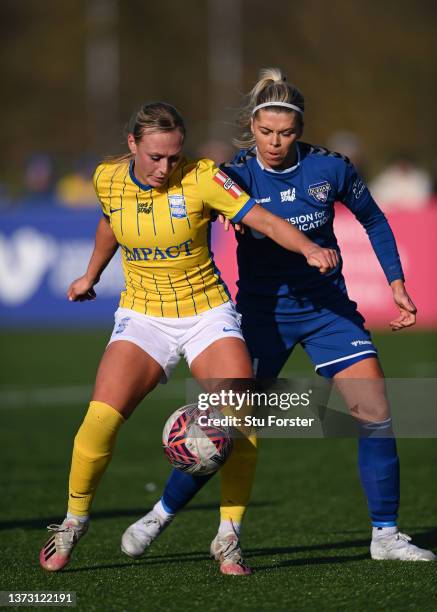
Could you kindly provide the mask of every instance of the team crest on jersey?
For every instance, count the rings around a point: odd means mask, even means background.
[[[331,190],[331,186],[329,182],[324,181],[319,183],[313,184],[309,186],[308,191],[309,195],[313,197],[316,202],[324,203],[328,200],[329,191]]]
[[[187,218],[187,213],[185,200],[183,195],[177,194],[172,195],[168,195],[168,199],[170,207],[170,213],[172,217],[177,218]]]
[[[212,179],[216,182],[226,190],[234,199],[238,199],[243,193],[240,188],[236,185],[234,181],[223,172],[219,170]]]

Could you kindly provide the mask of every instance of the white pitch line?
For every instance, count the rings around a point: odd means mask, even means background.
[[[72,385],[32,388],[0,388],[0,410],[15,409],[15,408],[65,406],[77,405],[79,403],[89,403],[94,385],[87,384],[83,385]],[[177,381],[166,385],[160,385],[152,394],[153,400],[174,398],[181,406],[185,400],[185,383]]]
[[[93,389],[92,385],[69,385],[67,386],[59,386],[36,388],[26,388],[4,389],[0,389],[0,409],[4,409],[29,406],[33,407],[48,406],[66,406],[76,404],[83,401],[89,401]]]

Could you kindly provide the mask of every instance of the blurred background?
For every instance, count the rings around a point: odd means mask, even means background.
[[[307,111],[304,139],[346,154],[355,162],[390,221],[398,241],[410,291],[419,308],[418,328],[434,329],[437,325],[437,294],[433,261],[437,225],[436,78],[437,5],[431,0],[407,1],[307,0],[303,3],[253,0],[161,0],[158,4],[141,0],[1,0],[0,15],[2,89],[0,123],[0,312],[2,328],[110,325],[123,280],[117,262],[109,268],[98,288],[99,299],[93,304],[71,305],[64,298],[69,281],[83,272],[90,253],[99,210],[91,183],[92,172],[102,156],[126,150],[124,129],[131,113],[145,101],[166,100],[178,107],[188,123],[187,154],[210,157],[219,163],[234,156],[230,138],[236,134],[233,122],[243,94],[251,88],[261,67],[280,66],[306,96]],[[371,328],[385,328],[395,313],[385,280],[360,225],[339,205],[336,226],[343,253],[350,294],[359,304]],[[214,247],[218,265],[234,293],[236,277],[233,237],[214,227]]]

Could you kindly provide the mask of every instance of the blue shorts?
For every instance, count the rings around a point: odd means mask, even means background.
[[[253,361],[256,376],[260,379],[276,378],[296,345],[301,344],[311,360],[317,373],[327,378],[331,378],[336,374],[354,363],[370,357],[377,356],[377,351],[373,343],[369,332],[364,328],[364,318],[354,309],[346,314],[330,312],[311,319],[282,322],[275,321],[273,315],[269,318],[266,314],[242,312],[242,331]]]

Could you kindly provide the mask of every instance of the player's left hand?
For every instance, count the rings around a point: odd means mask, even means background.
[[[396,280],[391,283],[393,294],[394,303],[398,306],[401,315],[389,323],[393,332],[404,328],[412,326],[416,323],[416,317],[417,309],[406,290],[402,280]]]
[[[222,214],[219,214],[218,217],[219,222],[223,224],[224,231],[228,231],[230,226],[231,226],[231,221]],[[235,223],[237,224],[233,224],[234,230],[239,233],[244,234],[244,225],[240,223]]]

